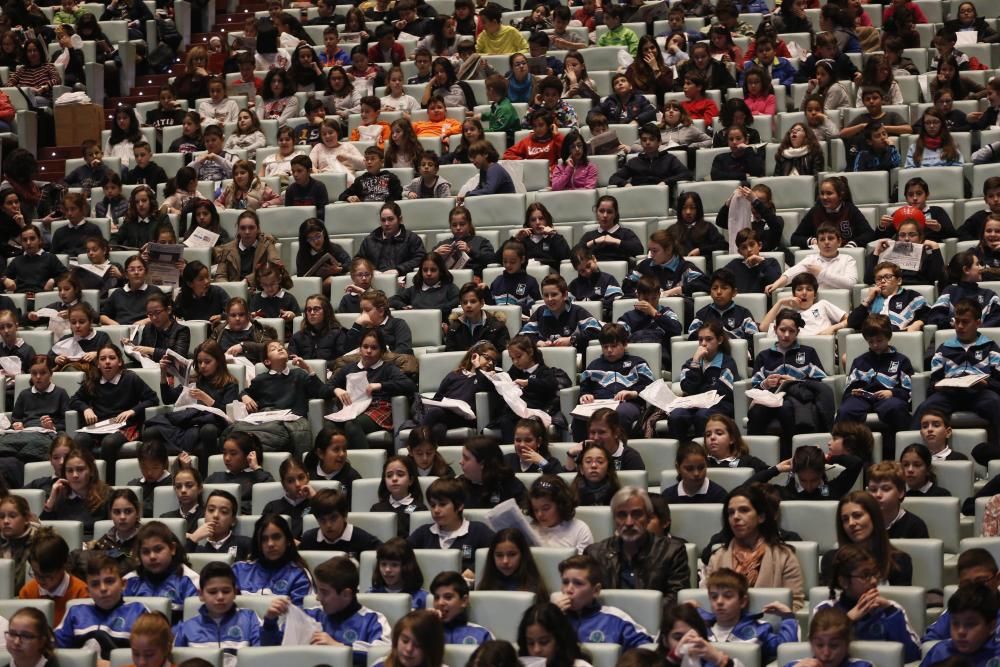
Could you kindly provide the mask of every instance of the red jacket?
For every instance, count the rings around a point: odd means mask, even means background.
[[[406,60],[405,52],[403,48],[398,42],[394,42],[391,48],[391,61],[393,65],[399,65],[402,61]],[[371,63],[377,63],[384,62],[383,58],[383,54],[381,49],[376,42],[371,45],[368,50],[368,58]]]
[[[0,90],[0,120],[7,122],[13,121],[16,113],[9,97]]]
[[[685,100],[681,102],[681,106],[685,109],[692,120],[701,119],[705,122],[706,128],[710,128],[714,119],[719,112],[718,105],[711,99],[706,97],[699,100]]]
[[[502,159],[512,160],[531,159],[548,159],[551,167],[556,164],[560,156],[563,137],[557,131],[550,140],[545,142],[538,141],[532,133],[505,151]]]

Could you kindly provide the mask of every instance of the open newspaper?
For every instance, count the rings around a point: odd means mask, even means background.
[[[105,420],[99,421],[92,425],[86,426],[78,429],[78,432],[100,435],[115,433],[122,429],[126,424],[123,422],[117,422],[110,418]]]
[[[603,408],[607,408],[615,410],[621,402],[613,399],[599,399],[587,404],[580,403],[572,410],[571,415],[584,419],[588,419],[597,411]]]
[[[659,408],[669,415],[674,409],[703,409],[712,407],[719,403],[723,397],[715,390],[689,396],[678,396],[671,390],[669,385],[664,380],[659,379],[649,385],[639,394],[646,402]]]
[[[150,243],[148,247],[149,261],[147,272],[147,283],[157,286],[175,288],[179,287],[180,270],[176,264],[181,261],[185,245],[179,244],[170,244]]]
[[[945,378],[939,381],[935,385],[936,388],[971,388],[981,382],[988,379],[988,375],[977,373],[965,375],[959,377]]]
[[[357,418],[367,410],[371,403],[371,397],[367,394],[368,381],[366,372],[357,372],[346,375],[346,390],[352,402],[340,410],[325,416],[325,419],[336,422],[344,422],[351,421]]]

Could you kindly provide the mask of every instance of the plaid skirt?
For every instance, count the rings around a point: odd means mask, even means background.
[[[373,400],[371,404],[364,414],[374,421],[379,426],[384,429],[389,430],[393,429],[392,418],[392,410],[390,401],[378,400]]]

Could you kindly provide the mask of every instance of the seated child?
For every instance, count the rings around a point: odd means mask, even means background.
[[[995,635],[995,630],[1000,602],[995,586],[982,583],[970,583],[960,587],[949,599],[947,609],[950,619],[950,638],[940,642],[928,651],[921,663],[921,667],[930,667],[948,659],[961,659],[967,664],[986,665],[1000,653],[1000,647]]]
[[[100,186],[111,171],[103,162],[103,151],[98,142],[92,139],[88,139],[83,142],[81,146],[84,163],[65,176],[64,181],[67,186],[83,188],[85,192]]]
[[[765,293],[770,294],[788,284],[790,280],[799,275],[808,273],[814,276],[819,287],[848,289],[858,282],[857,265],[853,257],[839,250],[843,242],[839,229],[832,224],[824,223],[817,228],[816,236],[817,242],[816,253],[807,255],[804,259],[786,270],[780,278],[765,288]]]
[[[251,506],[252,488],[254,484],[274,481],[273,476],[261,467],[263,451],[260,441],[255,433],[233,432],[225,436],[222,448],[226,470],[214,472],[206,478],[205,482],[209,484],[228,483],[237,483],[240,487],[240,513],[249,514]]]
[[[707,477],[708,463],[708,452],[700,443],[689,441],[681,444],[677,451],[675,462],[678,482],[663,490],[662,496],[668,503],[683,504],[719,503],[726,501],[726,490]]]
[[[733,384],[741,378],[737,365],[733,359],[729,341],[721,321],[713,320],[699,326],[698,330],[694,332],[698,345],[693,357],[685,362],[681,370],[680,387],[685,397],[715,391],[722,397],[721,401],[708,408],[676,408],[669,413],[668,426],[671,436],[683,440],[687,438],[692,429],[694,437],[704,433],[708,418],[714,414],[724,414],[730,418],[734,417]]]
[[[125,586],[117,561],[105,555],[97,555],[88,559],[86,575],[87,589],[92,602],[69,607],[61,623],[55,630],[55,645],[59,648],[83,648],[97,643],[101,660],[109,660],[112,649],[129,647],[129,631],[139,616],[148,610],[141,602],[124,602],[123,593]]]
[[[204,522],[188,533],[186,550],[193,553],[214,553],[228,556],[235,562],[246,560],[250,555],[252,548],[251,537],[234,534],[240,507],[237,499],[227,491],[217,488],[209,493],[203,508]],[[184,473],[179,470],[175,475],[175,479]]]
[[[861,332],[870,350],[854,359],[847,380],[847,386],[837,416],[837,421],[853,421],[864,423],[868,412],[875,411],[882,422],[890,426],[894,431],[905,430],[910,421],[911,379],[914,372],[909,358],[891,347],[892,327],[888,315],[872,314],[867,317],[862,326]]]
[[[818,283],[816,277],[811,273],[801,273],[793,278],[791,284],[793,296],[776,300],[774,305],[761,322],[760,328],[770,335],[775,335],[777,318],[782,310],[792,310],[797,312],[803,323],[800,333],[808,335],[832,335],[847,325],[847,313],[825,299],[817,300]]]
[[[474,577],[475,562],[474,558],[475,550],[479,548],[488,548],[493,537],[493,531],[482,522],[466,520],[463,516],[465,497],[465,488],[461,480],[450,478],[439,478],[432,483],[426,492],[427,504],[432,513],[434,523],[420,526],[413,531],[408,538],[409,544],[415,549],[460,549],[462,554],[463,577],[470,579]]]
[[[660,305],[661,289],[656,277],[645,275],[638,279],[635,289],[637,300],[632,310],[627,311],[618,318],[617,323],[625,328],[629,342],[638,343],[652,342],[661,344],[661,356],[663,367],[669,368],[671,363],[671,338],[682,333],[682,325],[676,314],[669,307]]]
[[[889,143],[889,136],[885,126],[880,121],[873,121],[865,125],[863,133],[864,139],[864,144],[858,151],[851,168],[853,172],[883,171],[887,172],[901,166],[901,159],[898,149],[893,145]]]
[[[304,106],[305,114],[308,122],[297,127],[295,131],[295,144],[300,145],[315,146],[320,142],[321,128],[326,117],[325,108],[322,101],[315,98],[308,99]]]
[[[624,163],[609,180],[610,184],[621,187],[628,185],[636,186],[662,184],[671,185],[682,181],[693,180],[692,172],[669,151],[661,150],[661,136],[659,127],[654,123],[645,123],[638,132],[642,151]]]
[[[0,457],[15,457],[20,463],[45,461],[50,446],[56,434],[65,430],[65,414],[69,409],[69,396],[65,389],[56,386],[53,382],[53,372],[48,357],[40,356],[35,358],[30,367],[30,386],[17,395],[11,415],[12,431],[0,436]],[[0,311],[0,329],[11,315],[10,311]],[[25,432],[26,428],[39,428],[50,429],[52,433],[35,431]]]
[[[493,640],[494,636],[490,630],[477,624],[469,622],[467,613],[469,605],[469,585],[460,573],[452,571],[444,571],[435,576],[430,586],[430,592],[433,597],[434,609],[439,615],[444,626],[445,644],[482,644],[487,641]]]
[[[207,564],[201,571],[199,597],[203,603],[196,616],[183,621],[174,628],[174,645],[178,647],[207,648],[221,648],[226,659],[237,656],[238,649],[261,645],[261,620],[254,611],[237,607],[235,601],[239,588],[232,567],[227,563],[216,561]],[[221,643],[219,637],[224,637],[225,641]]]
[[[174,534],[164,523],[157,521],[142,524],[136,539],[141,563],[139,567],[125,576],[125,596],[166,597],[171,600],[172,613],[174,622],[180,621],[182,615],[184,599],[199,595],[198,584],[198,574],[186,565],[186,550]]]
[[[545,305],[534,312],[522,328],[521,333],[535,340],[539,347],[575,347],[578,352],[583,352],[600,330],[600,324],[590,313],[579,306],[569,302],[568,295],[568,286],[564,278],[557,274],[551,274],[542,280],[541,295]]]
[[[624,648],[634,648],[654,641],[648,631],[636,622],[626,613],[618,608],[602,604],[598,598],[601,591],[601,565],[590,555],[575,555],[561,562],[559,567],[562,583],[561,593],[553,597],[553,601],[567,616],[580,642],[610,643],[618,644]]]
[[[503,159],[508,160],[543,159],[549,160],[551,168],[558,162],[561,152],[563,136],[557,130],[551,113],[544,110],[529,113],[531,133],[507,149],[503,154]]]
[[[224,135],[222,127],[217,125],[206,127],[203,133],[203,139],[205,146],[206,152],[193,159],[189,166],[195,170],[199,180],[218,182],[232,177],[232,168],[238,158],[235,153],[230,153],[224,150]]]
[[[130,201],[122,195],[122,180],[118,174],[110,173],[101,184],[104,195],[103,199],[96,203],[94,210],[95,217],[111,219],[113,226],[117,226],[127,213]]]
[[[141,477],[128,481],[128,486],[137,486],[141,488],[143,501],[142,516],[147,517],[153,517],[153,505],[154,489],[158,487],[173,487],[173,479],[169,471],[169,458],[165,445],[159,439],[145,439],[138,447],[137,456]]]
[[[356,560],[360,558],[362,552],[376,550],[381,544],[380,540],[366,531],[348,522],[349,498],[347,494],[333,489],[321,489],[310,501],[311,512],[317,520],[319,527],[308,530],[303,533],[299,548],[305,551],[339,551]]]
[[[872,465],[868,470],[868,482],[867,489],[878,502],[888,534],[890,539],[925,539],[930,537],[926,523],[916,515],[902,508],[901,504],[905,496],[906,486],[901,463],[889,460]]]
[[[359,570],[352,560],[344,556],[332,558],[316,567],[314,573],[317,589],[317,598],[322,607],[304,610],[306,614],[321,624],[323,630],[313,634],[312,645],[347,646],[352,649],[355,665],[363,666],[367,660],[367,654],[370,648],[388,646],[391,629],[384,615],[363,606],[356,600],[359,589]],[[261,644],[267,646],[278,646],[282,644],[285,630],[279,629],[278,617],[287,613],[290,603],[287,598],[279,597],[273,600],[264,618],[261,633]]]
[[[930,309],[928,302],[922,295],[914,290],[902,288],[903,273],[899,266],[891,262],[878,262],[872,270],[874,286],[862,293],[861,301],[851,312],[848,317],[848,327],[860,330],[870,315],[888,316],[892,331],[921,331]]]
[[[383,150],[375,146],[369,146],[364,153],[366,172],[355,179],[353,184],[340,194],[339,200],[354,203],[363,201],[368,202],[377,202],[396,201],[402,198],[402,186],[397,176],[393,173],[383,169],[384,155]]]
[[[384,150],[384,145],[390,135],[390,124],[378,118],[381,108],[381,101],[377,96],[363,96],[360,101],[361,121],[359,125],[352,130],[349,136],[349,141],[354,142],[361,141],[374,142],[376,147]]]
[[[776,658],[777,648],[781,643],[798,641],[798,624],[790,608],[780,602],[772,602],[764,606],[759,614],[748,612],[749,601],[748,582],[744,575],[728,568],[721,568],[712,572],[707,578],[707,586],[711,609],[698,609],[708,629],[710,642],[738,642],[753,641],[760,645],[763,662],[771,662]],[[761,617],[765,614],[778,614],[782,619],[776,629]]]
[[[711,322],[719,322],[727,336],[732,339],[742,339],[751,344],[755,334],[760,332],[752,314],[748,309],[735,303],[734,299],[738,292],[735,275],[729,269],[720,269],[712,274],[710,295],[713,303],[697,311],[688,329],[689,340],[695,340],[701,327]]]
[[[379,546],[376,551],[376,566],[372,573],[372,585],[368,593],[395,593],[404,592],[410,594],[413,609],[423,609],[428,607],[431,601],[429,593],[422,588],[424,579],[422,572],[412,549],[403,537],[394,537]],[[435,598],[435,602],[440,598]]]
[[[451,197],[452,187],[451,183],[439,175],[440,162],[437,154],[432,151],[424,151],[419,156],[417,171],[418,175],[403,188],[406,198],[413,199]]]
[[[640,419],[644,403],[639,397],[639,393],[655,380],[652,370],[644,359],[627,353],[628,334],[624,326],[616,324],[607,324],[602,327],[598,338],[603,355],[589,364],[580,377],[580,403],[584,405],[600,400],[613,399],[619,401],[616,411],[628,430]],[[573,438],[576,442],[585,439],[587,430],[586,419],[574,418],[572,425]]]
[[[293,534],[299,539],[302,534],[302,517],[310,512],[310,500],[317,492],[309,484],[310,478],[302,459],[297,455],[293,455],[283,460],[279,468],[279,479],[282,485],[284,493],[282,497],[268,502],[263,509],[264,514],[274,513],[290,517]]]
[[[34,600],[45,599],[52,600],[55,605],[53,621],[57,625],[61,623],[65,614],[68,600],[88,597],[87,584],[68,572],[69,548],[65,540],[50,527],[38,528],[28,550],[27,558],[33,578],[20,589],[17,598],[24,600]]]
[[[577,271],[578,277],[573,279],[568,286],[569,291],[575,301],[602,301],[602,316],[605,321],[611,321],[611,309],[613,301],[623,296],[622,290],[616,278],[610,274],[602,272],[592,250],[584,246],[577,246],[572,250],[570,258],[574,269]]]
[[[976,584],[984,584],[994,590],[1000,578],[996,561],[989,551],[983,548],[972,548],[962,552],[958,558],[957,567],[959,588],[965,587]],[[951,613],[946,609],[934,623],[928,626],[922,639],[923,642],[946,640],[950,638]]]
[[[529,275],[526,271],[527,258],[525,245],[519,241],[509,240],[502,245],[499,253],[503,272],[490,284],[490,292],[496,305],[521,305],[524,316],[529,314],[534,303],[542,300],[538,282],[534,276]]]
[[[840,667],[875,667],[872,663],[865,660],[848,658],[852,633],[852,623],[844,611],[836,607],[820,608],[812,617],[809,627],[809,639],[812,656],[803,660],[799,660],[788,663],[784,667],[807,667],[818,664],[836,665]]]

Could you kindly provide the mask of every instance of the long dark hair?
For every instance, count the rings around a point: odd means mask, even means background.
[[[124,105],[118,107],[115,111],[114,118],[111,126],[109,144],[113,145],[121,142],[127,140],[133,143],[141,141],[143,137],[139,122],[132,107],[128,105]],[[117,124],[118,116],[126,113],[129,120],[129,124],[127,128],[123,130]]]
[[[385,471],[392,462],[400,463],[405,467],[410,478],[410,483],[409,494],[413,497],[414,503],[423,504],[423,495],[420,483],[418,470],[415,462],[411,456],[394,455],[388,457],[383,466],[381,480],[378,489],[378,496],[381,501],[388,502],[390,494],[385,482]]]
[[[435,251],[426,255],[417,267],[417,272],[413,280],[413,286],[418,289],[424,287],[424,282],[421,269],[424,263],[429,261],[435,264],[439,272],[439,281],[441,285],[446,285],[453,284],[454,278],[448,269],[442,256]]]
[[[222,233],[222,228],[219,213],[213,201],[196,197],[189,202],[184,208],[181,213],[179,227],[180,237],[186,239],[198,226],[195,219],[195,215],[198,210],[203,208],[208,210],[211,221],[209,226],[205,228],[215,233]]]
[[[407,541],[400,537],[393,537],[378,547],[376,551],[376,566],[373,570],[372,577],[372,587],[382,587],[387,586],[378,567],[379,561],[385,560],[390,561],[399,561],[401,568],[401,589],[405,592],[412,594],[421,589],[424,584],[424,577],[413,550]]]
[[[268,513],[260,517],[255,524],[252,541],[250,555],[250,559],[270,569],[276,569],[288,563],[293,563],[304,571],[311,580],[312,576],[308,566],[297,550],[294,536],[288,523],[283,516],[275,513]],[[283,534],[286,540],[286,549],[282,557],[276,561],[269,561],[263,554],[261,543],[263,532],[270,525],[276,526]]]
[[[855,490],[841,498],[838,504],[836,521],[837,541],[839,545],[857,544],[851,540],[844,527],[841,518],[841,513],[846,504],[858,504],[867,513],[872,524],[872,534],[867,548],[876,561],[880,574],[880,580],[887,580],[892,569],[896,567],[896,562],[901,552],[892,546],[878,501],[867,491]]]
[[[586,165],[588,162],[586,144],[578,130],[573,130],[564,137],[560,153],[561,159],[564,165],[571,155],[574,145],[578,142],[583,142],[584,148],[582,155],[579,162],[580,165]]]
[[[545,602],[534,605],[524,612],[517,633],[517,642],[520,656],[528,656],[527,629],[533,625],[540,625],[552,635],[556,649],[555,655],[547,660],[546,667],[572,667],[577,660],[586,660],[586,655],[582,649],[576,632],[565,614],[554,604],[550,602]]]
[[[310,332],[316,335],[324,335],[332,331],[343,329],[342,325],[336,317],[332,305],[327,297],[322,294],[313,294],[308,297],[303,305],[305,307],[310,300],[315,300],[320,302],[320,306],[323,311],[323,324],[319,327],[315,327],[309,322],[307,317],[303,317],[301,326],[301,330]]]
[[[187,562],[186,552],[184,546],[170,528],[160,521],[151,521],[141,526],[136,537],[136,549],[140,551],[144,541],[148,539],[158,539],[174,549],[174,555],[170,565],[174,574],[181,575]],[[147,572],[141,561],[136,571],[140,578],[148,576],[152,573]]]
[[[759,516],[765,517],[758,527],[759,534],[769,546],[786,546],[780,537],[777,517],[772,504],[762,490],[752,485],[743,485],[730,491],[723,505],[722,514],[722,541],[727,545],[735,538],[729,523],[728,511],[729,505],[735,497],[743,497],[747,499]]]
[[[514,473],[506,464],[503,459],[503,455],[499,443],[496,439],[484,436],[477,436],[466,441],[465,448],[482,466],[482,479],[481,484],[486,497],[495,495],[502,497],[505,484],[514,479]]]
[[[516,590],[536,593],[536,601],[541,603],[549,600],[549,594],[525,537],[521,531],[515,528],[505,528],[495,534],[490,544],[480,582],[477,586],[477,590],[509,590],[505,580],[516,585]],[[504,542],[509,542],[515,545],[520,553],[520,560],[518,569],[509,577],[505,577],[496,567],[494,553],[497,547]]]

